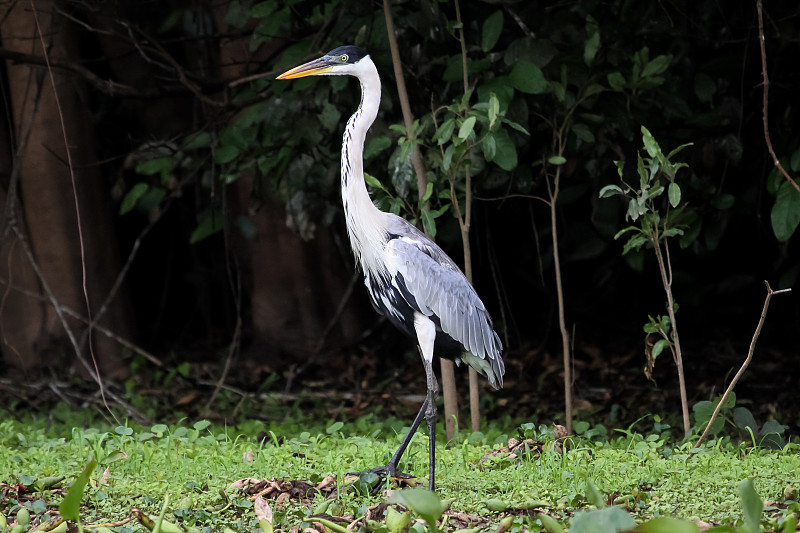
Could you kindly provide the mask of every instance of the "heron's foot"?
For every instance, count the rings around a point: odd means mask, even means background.
[[[377,467],[367,470],[348,473],[348,476],[357,476],[358,480],[355,481],[348,486],[354,486],[357,484],[362,483],[370,487],[369,490],[370,495],[377,495],[383,487],[387,485],[389,480],[393,478],[399,480],[406,480],[415,479],[415,476],[398,471],[395,465],[391,464]]]

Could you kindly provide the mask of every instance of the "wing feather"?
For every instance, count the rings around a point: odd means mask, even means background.
[[[401,279],[407,292],[404,296],[410,306],[424,315],[436,318],[442,331],[463,345],[464,349],[479,359],[466,361],[487,376],[494,386],[501,385],[504,367],[500,354],[502,347],[499,337],[493,329],[491,319],[485,307],[473,288],[452,260],[436,245],[415,228],[409,225],[413,229],[390,239],[386,247],[388,272],[390,276]]]

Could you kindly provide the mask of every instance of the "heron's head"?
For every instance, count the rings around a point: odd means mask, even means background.
[[[278,76],[277,79],[291,79],[316,75],[357,75],[358,64],[363,59],[369,57],[367,53],[359,47],[351,45],[347,45],[336,48],[319,58],[294,68]]]

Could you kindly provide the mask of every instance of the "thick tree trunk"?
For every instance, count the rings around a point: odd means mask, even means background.
[[[326,352],[336,347],[357,342],[362,330],[357,306],[351,302],[342,309],[337,309],[347,298],[352,273],[336,246],[330,228],[319,227],[310,241],[306,242],[293,230],[287,227],[284,203],[270,192],[274,188],[269,184],[257,188],[266,193],[257,198],[252,198],[258,176],[250,175],[238,179],[232,187],[233,218],[240,215],[248,216],[256,229],[256,237],[251,240],[237,237],[237,248],[248,266],[253,336],[251,355],[280,363],[283,370],[288,369],[292,359],[300,363],[319,351]],[[225,79],[252,74],[248,69],[267,59],[272,52],[263,46],[255,52],[250,51],[250,37],[236,37],[220,41],[219,65],[223,65],[221,75]],[[229,5],[223,3],[217,5],[214,12],[220,33],[225,33],[224,18]],[[248,209],[255,201],[261,207],[256,210]]]
[[[85,317],[89,317],[83,288],[85,283],[92,315],[98,312],[119,270],[107,189],[97,168],[91,115],[87,111],[83,88],[75,79],[54,73],[56,95],[47,69],[8,63],[7,70],[14,147],[28,140],[24,152],[7,172],[17,177],[18,209],[4,216],[14,218],[25,234],[42,276],[60,305],[73,309]],[[67,21],[54,13],[52,1],[36,0],[35,13],[31,3],[12,3],[3,14],[0,32],[4,48],[42,57],[41,31],[51,59],[76,60],[77,47]],[[75,353],[57,313],[41,296],[24,305],[28,310],[15,316],[2,314],[5,330],[21,320],[25,325],[11,344],[3,347],[7,363],[19,363],[19,354],[25,354],[24,366],[31,367],[45,360],[53,367],[53,357],[62,357],[73,365]],[[118,346],[105,336],[94,335],[92,351],[103,375],[107,377],[124,372]],[[124,336],[129,332],[129,314],[123,296],[117,295],[99,322],[108,328]],[[19,246],[7,240],[4,245],[29,290],[36,284],[30,264]],[[77,320],[67,319],[76,339],[81,339],[85,326]],[[66,136],[74,170],[74,190],[65,145]],[[83,234],[84,259],[82,259],[77,214]],[[85,259],[85,279],[81,261]],[[36,15],[40,26],[37,30]]]

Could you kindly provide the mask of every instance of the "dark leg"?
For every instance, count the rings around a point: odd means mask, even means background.
[[[378,467],[363,471],[350,473],[357,475],[370,472],[386,477],[386,483],[391,476],[409,477],[408,478],[414,477],[397,470],[398,464],[421,422],[423,417],[427,415],[428,410],[427,408],[429,401],[428,396],[423,403],[412,425],[407,434],[387,465]],[[373,495],[377,493],[385,483],[378,483],[372,490]]]
[[[423,418],[426,414],[426,408],[429,400],[426,397],[410,429],[399,447],[392,457],[387,465],[374,468],[359,472],[355,472],[352,474],[359,474],[367,472],[373,472],[382,475],[387,475],[389,476],[399,474],[403,476],[412,477],[397,471],[397,466],[406,449],[413,437]]]
[[[436,420],[437,410],[435,400],[438,393],[438,383],[432,368],[432,363],[423,359],[423,362],[426,373],[427,381],[427,393],[426,400],[423,406],[428,427],[429,433],[429,491],[435,491],[435,444]]]
[[[403,454],[420,424],[423,418],[426,414],[426,408],[429,402],[427,396],[426,399],[423,403],[411,427],[403,441],[391,459],[388,466],[391,465],[396,469],[397,466]]]

